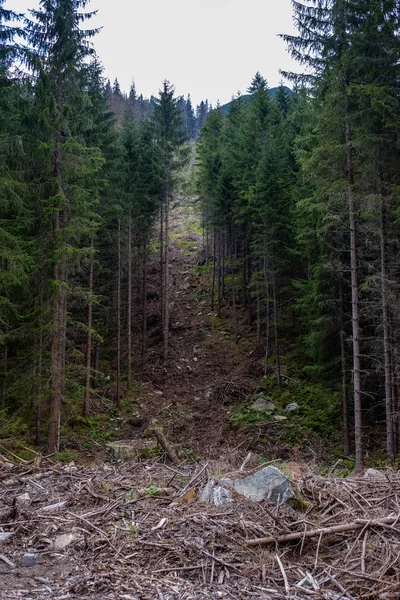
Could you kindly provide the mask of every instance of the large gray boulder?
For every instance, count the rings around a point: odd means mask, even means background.
[[[258,472],[250,476],[240,480],[226,479],[221,479],[219,483],[222,487],[234,490],[237,493],[255,502],[259,502],[265,500],[277,505],[284,504],[296,496],[290,482],[280,470],[273,466],[269,466]]]

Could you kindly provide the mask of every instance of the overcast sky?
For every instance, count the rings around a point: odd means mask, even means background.
[[[128,91],[134,77],[137,91],[147,97],[158,92],[162,80],[168,79],[175,85],[177,94],[184,95],[191,94],[194,104],[206,98],[214,104],[219,100],[223,105],[239,90],[244,93],[256,71],[260,71],[272,87],[278,85],[281,78],[278,69],[289,70],[295,68],[287,52],[285,42],[278,37],[279,33],[293,32],[291,0],[91,0],[89,9],[99,11],[89,26],[103,26],[102,30],[95,40],[95,47],[105,70],[105,75],[111,79],[118,78],[123,90]],[[29,8],[37,7],[39,0],[6,0],[5,6],[16,11],[24,12]]]

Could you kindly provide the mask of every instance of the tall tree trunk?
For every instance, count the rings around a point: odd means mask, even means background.
[[[215,295],[216,273],[216,236],[215,229],[214,227],[213,234],[213,259],[212,280],[211,302],[211,310],[214,311],[215,307]]]
[[[91,369],[92,339],[93,304],[93,285],[94,263],[94,239],[92,236],[90,245],[91,251],[89,270],[89,290],[88,309],[87,332],[86,364],[85,383],[84,408],[83,412],[84,416],[88,416],[90,413]]]
[[[7,377],[8,357],[8,350],[6,346],[1,354],[1,359],[0,382],[0,398],[2,402],[2,408],[4,408],[4,401],[6,393],[6,381]]]
[[[231,242],[229,251],[230,261],[230,265],[232,281],[232,295],[233,311],[234,331],[235,343],[238,343],[238,322],[237,318],[236,297],[236,288],[235,273],[233,261],[233,251],[232,247],[233,245]],[[232,227],[231,229],[231,239],[232,237]]]
[[[278,322],[278,305],[277,294],[276,275],[274,270],[273,275],[273,294],[274,316],[274,328],[275,342],[276,364],[276,372],[278,389],[282,388],[281,387],[281,372],[280,349],[279,341]]]
[[[54,292],[52,300],[52,328],[50,378],[50,394],[48,444],[48,453],[59,453],[61,410],[64,381],[64,341],[63,337],[64,321],[64,296],[63,281],[64,269],[57,255],[54,260],[52,277],[54,282]],[[61,204],[55,210],[52,221],[52,227],[53,247],[55,251],[59,249],[60,245],[61,214],[65,204],[62,198],[62,156],[61,123],[62,102],[61,83],[58,78],[56,92],[56,129],[54,133],[55,143],[53,162],[53,171]]]
[[[142,310],[143,314],[142,327],[142,347],[141,349],[142,365],[144,365],[146,356],[147,336],[147,244],[145,239],[143,243],[143,279],[142,283],[143,293],[142,303],[143,301]]]
[[[225,296],[225,273],[226,251],[226,237],[224,229],[221,234],[222,238],[221,240],[222,252],[222,299],[224,302]]]
[[[221,292],[222,288],[221,283],[221,234],[219,230],[217,239],[218,257],[218,264],[217,271],[218,277],[217,300],[217,315],[220,319],[221,315]]]
[[[167,174],[166,196],[165,203],[165,248],[164,252],[165,256],[165,274],[164,303],[165,307],[164,314],[163,335],[164,345],[164,363],[167,363],[169,351],[169,315],[170,282],[169,273],[169,182],[169,171]]]
[[[349,417],[348,397],[347,380],[346,342],[344,312],[343,284],[340,278],[340,337],[341,359],[342,385],[342,399],[343,421],[343,447],[345,456],[349,456],[351,451],[350,444]]]
[[[264,375],[267,375],[270,344],[270,284],[268,275],[267,260],[264,256],[264,274],[266,290],[266,339],[265,362],[265,366]]]
[[[347,173],[347,188],[349,217],[350,239],[350,260],[351,276],[352,298],[352,322],[353,344],[353,377],[354,399],[355,431],[356,470],[357,474],[363,471],[363,446],[362,423],[361,367],[360,352],[359,296],[358,265],[357,230],[357,222],[356,205],[354,195],[354,177],[353,160],[351,148],[351,132],[349,120],[349,99],[346,92],[345,105],[345,131],[346,151]]]
[[[121,409],[121,222],[118,218],[118,262],[117,285],[117,405],[118,409]]]
[[[94,371],[92,379],[92,386],[95,390],[98,386],[98,376],[99,372],[100,356],[100,347],[99,343],[96,343],[94,351]]]
[[[164,209],[163,202],[161,199],[160,204],[160,312],[162,324],[163,332],[164,330],[164,326],[165,310],[164,306],[165,300],[165,278],[164,255]]]
[[[389,309],[387,296],[388,290],[387,291],[386,242],[386,218],[384,201],[382,197],[380,215],[380,241],[381,263],[381,295],[382,311],[383,333],[384,366],[385,376],[385,395],[386,417],[386,439],[388,462],[392,468],[395,460],[394,441],[393,412],[391,365],[390,336],[389,319]]]
[[[128,231],[128,285],[127,330],[127,381],[128,389],[132,388],[132,309],[133,311],[132,302],[132,220],[131,211],[130,209]]]

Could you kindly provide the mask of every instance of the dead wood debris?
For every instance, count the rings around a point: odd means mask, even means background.
[[[400,478],[398,474],[389,475],[387,480],[339,479],[308,476],[298,484],[308,506],[305,512],[237,499],[232,506],[218,508],[193,502],[183,503],[175,501],[189,489],[199,490],[212,474],[210,465],[181,464],[171,483],[171,467],[151,461],[135,464],[114,464],[101,467],[47,466],[45,460],[42,470],[32,465],[21,464],[0,471],[0,515],[10,515],[0,523],[0,532],[12,534],[1,543],[0,578],[0,598],[79,599],[121,598],[139,600],[195,600],[203,598],[255,598],[266,600],[318,598],[328,600],[365,598],[388,599],[396,597],[400,588]],[[63,551],[52,552],[54,538],[75,531],[72,541]],[[37,564],[30,569],[21,567],[24,552],[37,554]],[[31,500],[15,510],[15,498],[26,493]],[[243,456],[231,470],[239,472]]]

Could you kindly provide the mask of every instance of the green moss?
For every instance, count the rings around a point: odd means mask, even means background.
[[[76,450],[70,449],[72,450],[68,450],[61,452],[59,452],[56,456],[56,461],[62,464],[67,464],[71,462],[75,462],[79,460],[79,458],[80,454],[78,450]]]

